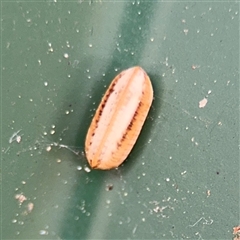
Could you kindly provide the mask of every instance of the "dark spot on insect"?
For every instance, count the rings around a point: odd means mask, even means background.
[[[95,121],[96,126],[97,125],[99,121],[99,118],[96,118]]]
[[[90,142],[89,145],[92,145],[92,142]]]
[[[94,131],[92,134],[92,138],[95,134],[95,133]]]

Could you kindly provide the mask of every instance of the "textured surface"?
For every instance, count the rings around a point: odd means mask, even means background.
[[[2,2],[2,90],[2,166],[2,225],[1,233],[3,239],[171,239],[231,239],[233,227],[239,224],[239,21],[239,5],[231,2],[178,3],[130,2],[79,1],[75,3],[47,2]],[[106,171],[90,171],[84,156],[73,154],[83,150],[85,137],[93,113],[111,80],[122,70],[135,65],[141,65],[148,73],[153,85],[155,98],[145,125],[136,144],[127,161],[118,170]]]

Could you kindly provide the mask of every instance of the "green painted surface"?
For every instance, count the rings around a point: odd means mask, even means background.
[[[233,227],[239,224],[239,41],[239,4],[228,2],[163,3],[138,1],[134,2],[55,2],[6,2],[2,3],[2,174],[2,226],[1,233],[3,239],[231,239]],[[89,170],[87,163],[82,154],[85,135],[95,109],[109,83],[118,72],[134,65],[140,65],[147,71],[152,81],[155,97],[149,116],[136,145],[125,163],[118,170],[104,171]],[[208,101],[204,108],[199,108],[199,101],[206,97]],[[21,194],[27,198],[20,206],[17,198]],[[109,185],[113,186],[113,190],[107,191]],[[66,148],[80,153],[75,154]]]

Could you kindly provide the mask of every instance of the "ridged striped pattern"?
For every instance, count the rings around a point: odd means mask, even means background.
[[[115,77],[104,95],[88,130],[85,143],[85,151],[87,159],[91,167],[104,170],[118,167],[127,157],[134,145],[141,130],[151,105],[153,97],[153,89],[149,78],[145,71],[140,67],[136,66],[123,71]]]

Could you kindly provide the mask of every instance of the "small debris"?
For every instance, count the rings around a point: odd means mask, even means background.
[[[199,108],[204,108],[206,105],[208,101],[207,98],[203,98],[200,102],[199,100]]]
[[[68,59],[69,57],[70,56],[66,53],[64,53],[63,57],[64,55],[64,58]]]
[[[106,189],[106,191],[111,191],[113,188],[113,184],[107,184]]]
[[[20,205],[25,201],[28,199],[22,194],[16,194],[15,197],[16,201],[17,199]]]
[[[31,213],[34,207],[34,205],[31,201],[29,204],[28,202],[27,209],[28,213]]]
[[[183,31],[185,35],[187,35],[189,31],[188,29],[184,29]]]
[[[16,142],[19,143],[21,142],[21,136],[19,135],[17,136],[16,137]]]
[[[17,134],[21,131],[21,129],[19,130],[18,131],[13,133],[13,134],[9,139],[9,143],[11,143],[15,141],[18,143],[20,143],[21,139],[21,136]]]
[[[208,198],[211,194],[211,191],[209,190],[206,191],[207,196]]]
[[[46,151],[48,152],[51,151],[51,146],[50,145],[46,147]]]

